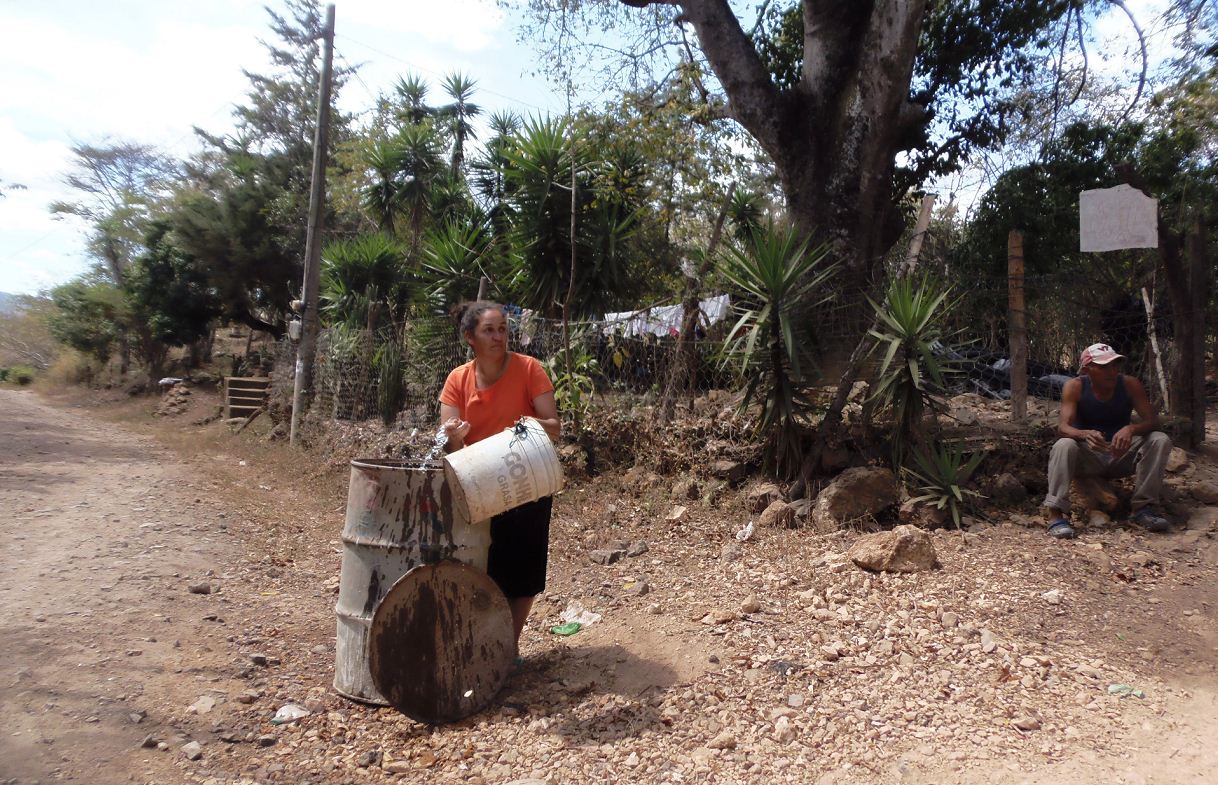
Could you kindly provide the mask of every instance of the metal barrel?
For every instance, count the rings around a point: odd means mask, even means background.
[[[341,695],[367,703],[389,705],[373,683],[368,664],[368,641],[372,617],[384,596],[400,577],[417,566],[453,559],[485,571],[490,540],[489,520],[470,525],[459,515],[440,463],[374,459],[352,460],[343,542],[339,595],[336,607],[337,627],[334,689]]]

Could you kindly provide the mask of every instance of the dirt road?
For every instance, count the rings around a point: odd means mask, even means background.
[[[969,535],[935,534],[944,569],[915,576],[865,575],[843,555],[856,532],[818,538],[801,531],[766,531],[730,554],[739,507],[698,508],[684,524],[664,519],[673,502],[661,483],[647,491],[609,476],[575,487],[557,503],[550,580],[522,644],[527,663],[488,712],[438,729],[337,698],[330,689],[343,472],[302,462],[300,454],[213,427],[151,419],[131,405],[124,425],[16,390],[0,392],[0,622],[0,785],[56,782],[241,784],[435,782],[487,785],[530,780],[554,785],[604,780],[641,782],[944,783],[1210,783],[1218,766],[1218,593],[1218,508],[1194,506],[1186,528],[1158,538],[1115,524],[1068,544],[1050,542],[1039,529],[1008,519]],[[562,642],[545,632],[572,599],[605,613],[604,622]],[[590,562],[587,551],[609,538],[651,543],[644,556],[604,567]],[[1173,483],[1211,484],[1215,469],[1199,457]],[[277,727],[269,719],[288,701],[307,707],[310,717]],[[1145,691],[1145,699],[1110,693],[1117,682]],[[748,594],[762,610],[737,614]],[[1061,599],[1046,603],[1045,587],[1057,588]]]
[[[203,595],[191,594],[188,585],[209,582],[209,572],[225,561],[229,548],[221,544],[222,517],[193,490],[193,479],[167,451],[120,428],[40,403],[33,394],[0,390],[0,508],[6,511],[0,522],[0,702],[4,714],[0,739],[0,777],[21,783],[57,780],[99,783],[142,782],[161,778],[168,769],[167,755],[139,745],[164,719],[153,707],[208,687],[210,654],[216,637],[195,609]]]

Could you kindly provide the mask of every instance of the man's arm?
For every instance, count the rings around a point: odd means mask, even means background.
[[[1123,376],[1125,388],[1131,400],[1132,405],[1139,418],[1139,422],[1124,427],[1115,434],[1112,441],[1112,450],[1115,455],[1122,455],[1128,450],[1134,437],[1144,435],[1159,429],[1159,420],[1157,412],[1152,405],[1144,386],[1138,379],[1130,376]]]

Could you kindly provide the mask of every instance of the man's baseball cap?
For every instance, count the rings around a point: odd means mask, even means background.
[[[1115,360],[1124,358],[1124,355],[1119,354],[1108,345],[1101,343],[1097,343],[1088,347],[1081,353],[1080,360],[1080,368],[1084,368],[1090,364],[1103,365],[1107,365]]]

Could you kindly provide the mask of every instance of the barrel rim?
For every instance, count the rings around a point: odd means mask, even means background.
[[[350,461],[352,468],[371,469],[392,469],[422,471],[435,471],[444,469],[442,459],[434,459],[428,462],[418,458],[395,459],[391,458],[357,458]]]

